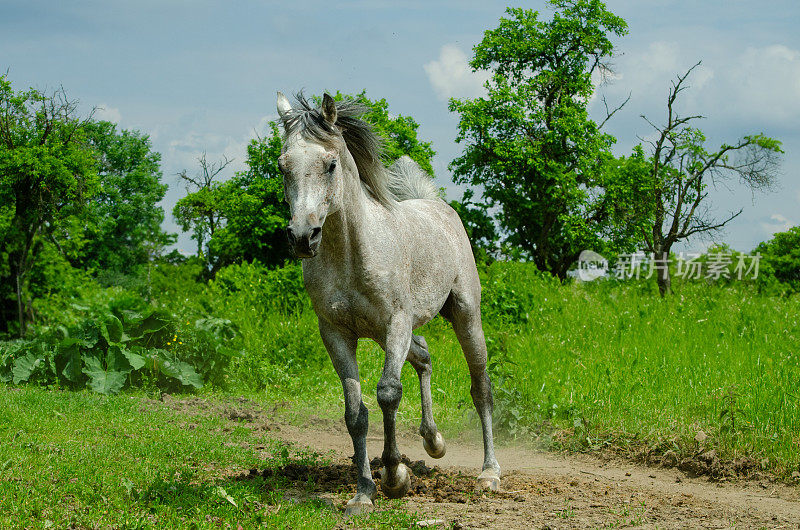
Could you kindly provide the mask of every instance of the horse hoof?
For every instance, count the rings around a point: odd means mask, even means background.
[[[348,517],[373,511],[374,507],[372,500],[370,500],[368,496],[361,494],[357,494],[354,498],[348,501],[345,510],[345,516]]]
[[[436,459],[442,458],[446,452],[446,446],[445,441],[441,433],[437,431],[434,440],[433,444],[429,444],[427,440],[423,438],[423,446],[429,456]]]
[[[398,464],[394,481],[390,484],[387,480],[389,476],[388,471],[385,467],[381,470],[381,488],[386,497],[393,499],[402,498],[407,492],[411,485],[409,470],[403,463]]]
[[[487,491],[498,492],[500,489],[500,479],[499,472],[493,469],[486,469],[478,476],[477,480],[476,489],[480,491]]]

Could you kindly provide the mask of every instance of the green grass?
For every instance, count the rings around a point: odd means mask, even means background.
[[[700,430],[708,436],[704,449],[715,449],[724,460],[749,456],[774,472],[790,475],[800,462],[800,297],[761,296],[751,285],[733,285],[723,288],[698,282],[675,285],[677,295],[660,299],[652,283],[563,285],[540,276],[530,265],[497,263],[483,273],[484,321],[495,388],[496,422],[500,436],[550,449],[589,450],[601,449],[675,451],[680,457],[700,450],[694,439]],[[245,355],[236,361],[230,381],[242,391],[265,390],[265,400],[287,400],[314,413],[339,417],[342,411],[341,388],[319,340],[314,313],[308,309],[292,318],[228,300],[227,316],[240,324],[245,342]],[[433,389],[435,418],[449,438],[476,427],[465,362],[449,325],[439,318],[417,331],[426,337],[434,361]],[[383,352],[371,341],[360,342],[359,357],[365,400],[376,418],[380,418],[374,395],[383,364]],[[401,423],[414,426],[419,420],[419,393],[415,372],[407,365],[403,372],[404,395],[399,414]]]
[[[0,384],[0,528],[234,528],[330,528],[343,522],[343,516],[313,496],[299,502],[289,502],[284,498],[288,489],[310,488],[314,485],[290,484],[279,478],[248,477],[247,470],[281,466],[291,462],[325,464],[324,457],[259,438],[245,427],[231,427],[231,422],[217,414],[187,416],[149,402],[143,394],[125,394],[109,397],[83,392],[65,392],[32,387],[13,388]],[[402,502],[382,501],[379,512],[349,522],[357,526],[409,527],[416,519],[402,510]]]

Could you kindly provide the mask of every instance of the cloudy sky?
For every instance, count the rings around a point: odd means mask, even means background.
[[[483,78],[471,72],[466,63],[484,30],[495,27],[506,2],[457,0],[393,2],[378,0],[335,3],[297,0],[293,2],[140,0],[135,2],[2,0],[0,4],[0,71],[7,71],[15,89],[32,86],[46,90],[62,86],[87,109],[99,105],[98,116],[149,134],[162,159],[163,179],[171,186],[163,205],[168,213],[184,191],[174,176],[182,169],[195,170],[197,157],[205,151],[211,161],[224,155],[235,160],[232,169],[242,168],[246,143],[276,117],[275,92],[367,91],[369,98],[387,98],[392,113],[412,115],[421,124],[420,137],[432,141],[437,154],[434,165],[438,184],[447,188],[451,198],[460,198],[460,190],[451,183],[447,165],[462,149],[454,140],[458,118],[447,111],[447,98],[480,96]],[[800,6],[798,0],[776,0],[758,4],[742,0],[608,0],[609,9],[629,22],[630,34],[617,40],[616,80],[600,89],[610,101],[622,101],[630,92],[631,100],[606,128],[618,138],[616,153],[625,154],[652,131],[640,115],[662,123],[670,79],[702,60],[679,104],[682,113],[698,113],[707,117],[701,125],[712,146],[737,140],[742,134],[762,133],[782,139],[786,151],[776,192],[754,196],[734,182],[713,192],[714,206],[720,215],[744,207],[744,212],[719,238],[744,251],[775,233],[800,223]],[[547,11],[544,1],[512,4]],[[594,98],[593,115],[602,119],[601,98]],[[189,251],[194,247],[184,235],[179,247]],[[687,247],[703,249],[709,242],[695,241]],[[170,218],[167,228],[178,231]]]

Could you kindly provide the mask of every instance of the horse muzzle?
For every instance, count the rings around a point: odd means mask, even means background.
[[[286,230],[287,238],[290,246],[298,258],[310,258],[315,256],[321,242],[321,233],[322,225],[311,226],[301,229],[289,225]]]

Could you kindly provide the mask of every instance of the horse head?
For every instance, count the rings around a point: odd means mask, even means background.
[[[300,118],[284,95],[279,92],[277,103],[278,112],[287,131],[282,153],[277,162],[283,175],[285,199],[290,207],[291,219],[286,231],[289,242],[296,255],[301,258],[315,257],[322,239],[322,228],[327,216],[341,208],[341,201],[344,184],[344,165],[341,158],[349,156],[340,132],[336,126],[337,110],[333,98],[326,93],[323,98],[321,110],[312,117],[316,122],[312,126],[324,134],[310,134],[292,133],[291,121]]]

